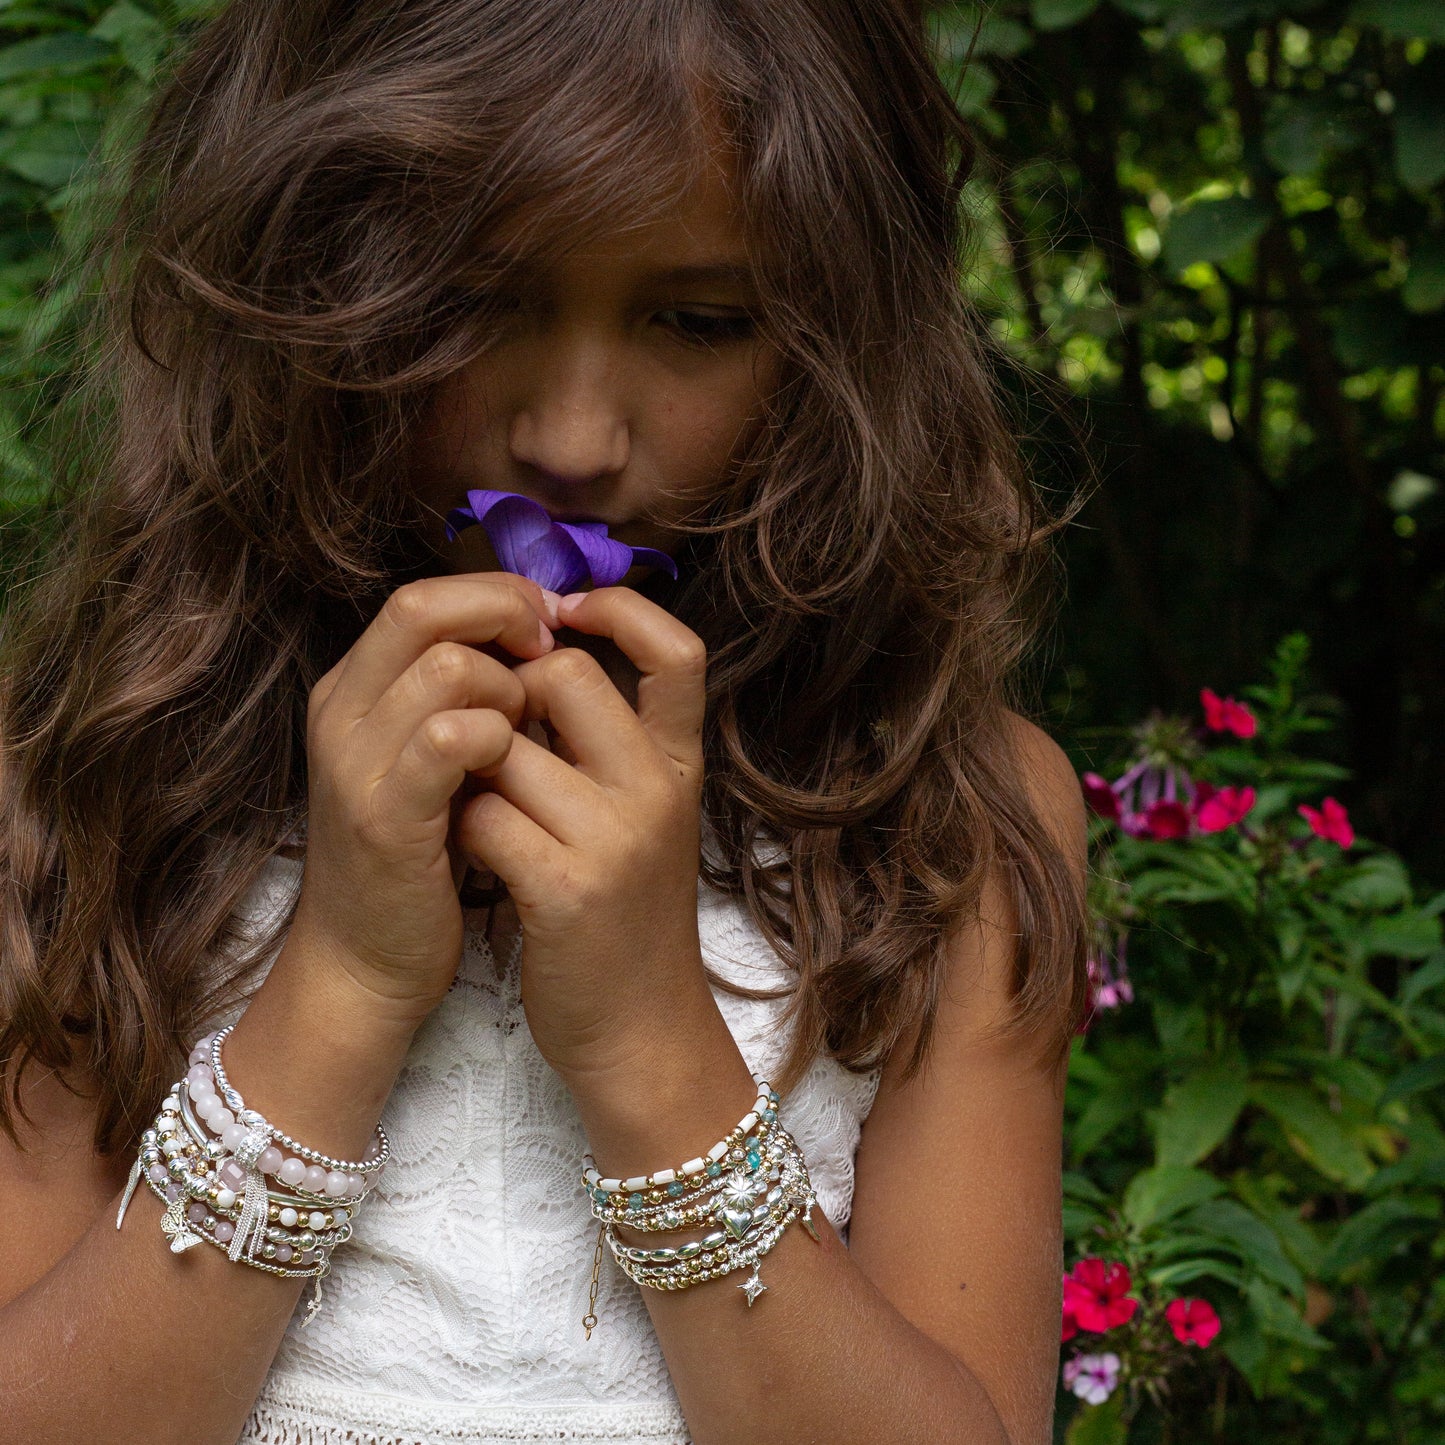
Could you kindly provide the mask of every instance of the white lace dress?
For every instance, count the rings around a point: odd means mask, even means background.
[[[588,1340],[583,1330],[597,1230],[578,1176],[588,1141],[570,1095],[531,1039],[519,995],[519,945],[499,968],[482,931],[486,910],[468,911],[463,959],[453,988],[419,1031],[382,1117],[395,1157],[359,1218],[352,1242],[336,1251],[318,1314],[303,1331],[298,1307],[238,1445],[479,1445],[523,1441],[684,1445],[690,1437],[639,1287],[627,1279],[604,1250],[597,1308],[599,1323]],[[804,1151],[821,1206],[846,1241],[857,1142],[879,1075],[858,1076],[821,1057],[798,1087],[781,1100],[781,1119]],[[704,955],[718,975],[754,987],[774,987],[789,975],[740,905],[699,883],[699,922]],[[713,990],[749,1068],[766,1076],[780,1064],[787,1040],[773,1032],[783,1001],[751,1001]],[[245,907],[254,918],[283,905],[300,880],[302,863],[277,855]]]

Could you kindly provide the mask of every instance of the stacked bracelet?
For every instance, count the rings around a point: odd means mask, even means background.
[[[788,1224],[799,1217],[813,1239],[820,1238],[810,1218],[816,1199],[801,1150],[778,1120],[778,1097],[765,1080],[757,1079],[760,1091],[752,1110],[706,1154],[673,1168],[627,1179],[603,1178],[591,1164],[582,1172],[591,1212],[600,1222],[588,1313],[583,1322],[589,1336],[596,1323],[595,1304],[602,1244],[606,1241],[617,1264],[634,1282],[658,1289],[684,1289],[751,1264],[751,1275],[742,1285],[749,1307],[766,1287],[760,1279],[759,1260],[775,1246]],[[645,1232],[713,1225],[702,1237],[672,1247],[651,1249],[629,1246],[616,1237],[617,1224]]]
[[[390,1156],[386,1132],[378,1125],[367,1159],[357,1162],[336,1160],[298,1144],[245,1106],[220,1065],[220,1046],[230,1027],[202,1040],[191,1053],[188,1074],[173,1085],[152,1127],[142,1134],[140,1147],[116,1219],[119,1230],[140,1179],[168,1206],[161,1224],[176,1254],[202,1241],[227,1251],[229,1258],[268,1272],[294,1278],[316,1278],[316,1290],[302,1325],[314,1318],[333,1249],[349,1239],[357,1212]],[[271,1140],[281,1140],[293,1153],[285,1154]]]

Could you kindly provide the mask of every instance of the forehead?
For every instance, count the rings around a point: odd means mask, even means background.
[[[671,153],[652,167],[642,196],[627,161],[612,175],[603,162],[588,169],[572,205],[561,195],[541,213],[515,212],[487,237],[483,250],[489,262],[517,276],[601,268],[640,273],[699,273],[697,280],[746,281],[752,279],[751,246],[742,200],[739,157],[718,128],[708,125],[688,137],[675,137]]]

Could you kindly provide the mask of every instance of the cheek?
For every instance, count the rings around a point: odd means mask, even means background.
[[[669,475],[695,488],[717,482],[752,427],[756,425],[762,410],[762,399],[750,373],[676,390],[657,398],[651,431],[654,459]]]

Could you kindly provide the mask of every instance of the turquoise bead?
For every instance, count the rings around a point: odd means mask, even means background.
[[[715,1161],[708,1164],[706,1172],[712,1176],[718,1176],[721,1172],[721,1165]]]
[[[640,1193],[633,1193],[630,1197],[628,1203],[628,1208],[640,1209],[643,1205],[643,1201]]]
[[[668,1194],[675,1196],[683,1193],[684,1187],[680,1182],[671,1182],[668,1187]]]
[[[761,1162],[761,1158],[760,1154],[754,1151],[750,1151],[746,1156],[748,1165],[753,1169],[759,1168]]]
[[[774,1109],[769,1109],[763,1112],[763,1119],[769,1122],[774,1122],[777,1118],[777,1111]]]

